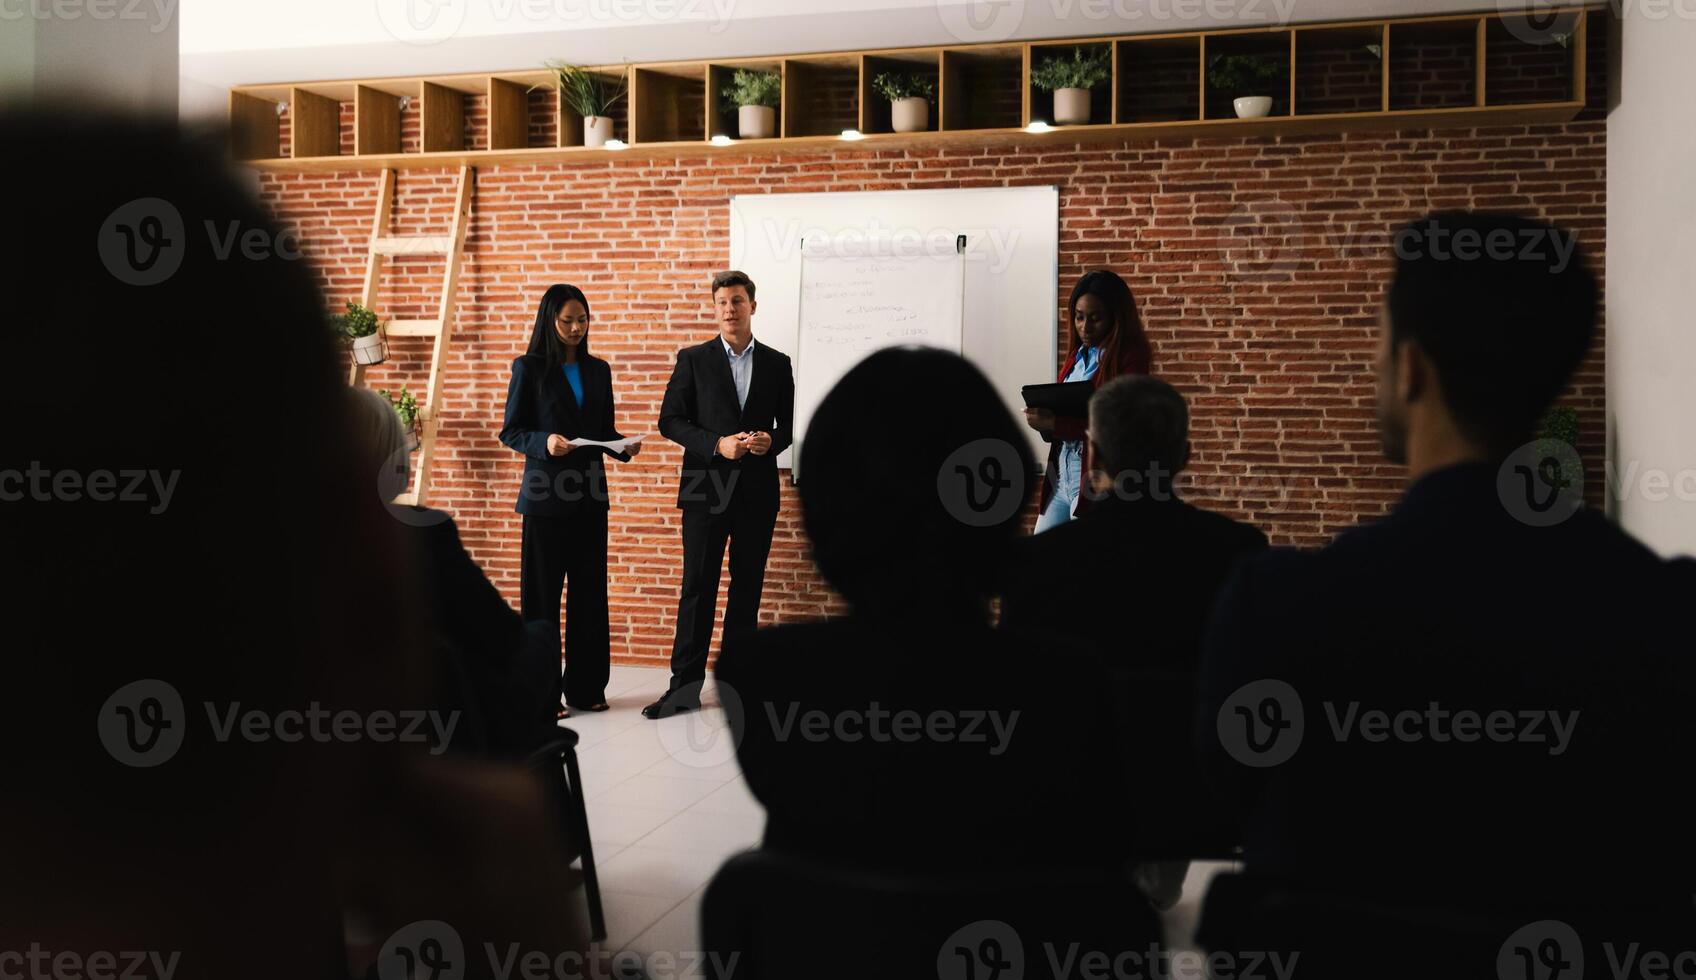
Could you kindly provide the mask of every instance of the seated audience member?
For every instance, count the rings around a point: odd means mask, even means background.
[[[361,471],[393,517],[406,559],[403,582],[418,590],[416,607],[427,612],[440,662],[440,707],[461,710],[466,718],[455,730],[456,748],[502,758],[521,760],[555,734],[552,688],[557,671],[557,657],[548,651],[548,631],[528,626],[507,604],[464,548],[451,516],[439,510],[391,503],[411,482],[408,436],[387,396],[367,388],[349,389],[359,446],[364,453]]]
[[[1032,462],[1025,437],[982,373],[955,354],[907,347],[876,352],[848,372],[820,404],[801,450],[800,498],[812,554],[823,576],[849,603],[845,619],[767,628],[725,650],[715,673],[748,784],[768,812],[764,846],[867,867],[917,871],[1045,864],[1124,870],[1122,787],[1101,666],[1055,645],[1033,650],[1026,639],[991,629],[987,606],[1018,524]],[[1035,677],[1026,665],[1040,657],[1050,666]],[[961,470],[1000,485],[958,480]]]
[[[1014,630],[1064,635],[1091,642],[1113,673],[1120,694],[1126,757],[1139,795],[1150,800],[1135,831],[1135,845],[1142,854],[1176,859],[1206,852],[1225,857],[1234,841],[1234,825],[1206,797],[1191,752],[1194,682],[1202,631],[1216,594],[1236,560],[1267,547],[1266,537],[1257,528],[1193,506],[1176,495],[1176,478],[1189,462],[1188,410],[1184,399],[1168,382],[1132,374],[1108,381],[1091,397],[1087,435],[1092,462],[1087,493],[1094,504],[1080,519],[1018,542],[1002,602],[1002,625]],[[1150,888],[1158,905],[1175,902],[1185,866],[1182,860],[1161,870],[1163,885]],[[1051,669],[1034,655],[1022,668],[1027,675]]]
[[[1377,357],[1378,421],[1386,458],[1408,467],[1409,487],[1385,519],[1350,530],[1318,552],[1273,551],[1242,563],[1221,594],[1205,642],[1196,730],[1211,773],[1243,822],[1246,871],[1259,880],[1389,906],[1514,910],[1593,912],[1691,908],[1687,817],[1668,794],[1687,756],[1689,643],[1667,627],[1690,597],[1672,603],[1672,568],[1596,511],[1563,504],[1562,482],[1583,478],[1548,453],[1522,450],[1590,347],[1596,329],[1598,282],[1572,233],[1539,221],[1501,214],[1439,212],[1397,231]],[[1203,933],[1229,934],[1228,920],[1204,922]]]
[[[419,710],[428,679],[411,596],[392,586],[402,568],[389,516],[356,477],[358,452],[336,352],[309,266],[280,254],[218,248],[228,234],[277,242],[282,231],[226,165],[227,137],[186,140],[174,125],[62,106],[0,111],[0,183],[26,190],[7,204],[15,233],[0,237],[0,261],[19,301],[49,305],[50,315],[14,309],[0,344],[0,551],[19,571],[0,594],[7,655],[0,672],[0,756],[11,793],[1,811],[0,949],[45,960],[29,971],[70,975],[286,978],[364,976],[364,962],[349,962],[346,922],[377,945],[409,922],[444,921],[480,960],[484,941],[559,952],[586,948],[566,890],[572,877],[544,815],[541,786],[525,771],[431,758],[429,744],[395,742],[397,712]],[[403,957],[391,948],[381,975],[400,975]]]

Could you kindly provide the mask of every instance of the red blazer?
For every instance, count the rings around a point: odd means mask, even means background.
[[[1038,514],[1045,509],[1055,493],[1060,443],[1067,441],[1086,439],[1087,419],[1059,415],[1055,421],[1053,432],[1043,434],[1044,440],[1050,443],[1043,489],[1039,504]],[[1107,380],[1125,374],[1148,374],[1151,368],[1151,354],[1146,345],[1130,344],[1120,346],[1114,371],[1108,372],[1100,365],[1090,380],[1097,390]],[[1083,481],[1087,479],[1089,468],[1089,454],[1086,442],[1084,466],[1081,471],[1076,514],[1086,513],[1090,503],[1088,496],[1083,493]],[[1077,347],[1072,351],[1059,371],[1057,381],[1063,382],[1072,369],[1081,349]]]

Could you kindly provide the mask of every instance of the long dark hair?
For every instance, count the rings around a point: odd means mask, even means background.
[[[1074,351],[1082,344],[1076,325],[1076,311],[1080,298],[1086,294],[1094,296],[1103,303],[1112,316],[1113,325],[1102,344],[1097,372],[1099,382],[1104,383],[1119,373],[1122,358],[1129,354],[1137,373],[1146,373],[1151,369],[1152,354],[1131,290],[1121,277],[1105,268],[1084,273],[1073,288],[1068,305],[1068,318]]]
[[[565,345],[559,338],[555,325],[558,315],[567,301],[576,300],[582,304],[592,323],[589,303],[585,295],[577,286],[570,284],[554,284],[545,291],[539,303],[534,326],[527,350],[527,355],[544,357],[548,371],[552,372],[565,362]],[[590,357],[588,330],[577,348],[579,360]]]

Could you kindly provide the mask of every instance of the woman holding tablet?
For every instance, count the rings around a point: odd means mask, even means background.
[[[590,311],[586,296],[574,285],[554,284],[541,297],[527,353],[514,360],[500,440],[526,458],[516,511],[523,516],[521,556],[521,613],[523,620],[550,622],[558,637],[562,588],[568,584],[564,673],[560,684],[565,705],[583,710],[605,711],[610,649],[607,586],[608,500],[603,455],[627,461],[640,450],[634,442],[623,453],[599,446],[573,445],[573,440],[618,441],[610,365],[589,354]]]
[[[1120,374],[1149,374],[1152,356],[1130,288],[1118,275],[1105,269],[1086,272],[1072,290],[1068,306],[1074,348],[1058,375],[1060,383],[1088,381],[1096,388]],[[1089,503],[1083,494],[1085,430],[1088,417],[1058,416],[1050,409],[1026,408],[1026,421],[1050,443],[1038,520],[1034,534],[1065,523]]]

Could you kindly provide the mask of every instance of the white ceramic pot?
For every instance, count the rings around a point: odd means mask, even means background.
[[[896,100],[891,103],[891,120],[893,130],[898,133],[923,132],[929,129],[928,100],[920,95]]]
[[[352,355],[356,363],[366,365],[380,364],[386,359],[386,345],[383,332],[380,328],[378,331],[366,336],[354,338],[351,344]]]
[[[1232,101],[1238,118],[1257,118],[1267,116],[1271,110],[1273,99],[1269,96],[1238,97]]]
[[[584,117],[584,146],[589,147],[602,147],[614,135],[614,121],[612,117],[602,116]]]
[[[739,107],[738,120],[739,136],[743,139],[760,139],[773,137],[776,133],[776,110],[771,107],[746,105]]]
[[[1061,88],[1054,91],[1054,116],[1056,125],[1084,125],[1090,123],[1091,107],[1090,90],[1081,88]]]

